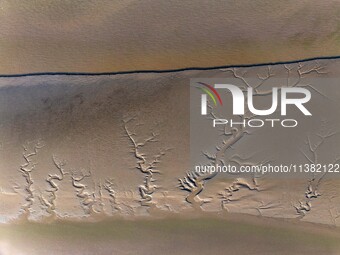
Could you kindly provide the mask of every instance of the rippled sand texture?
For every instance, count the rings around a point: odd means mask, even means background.
[[[152,69],[172,69],[196,66],[212,66],[294,60],[319,56],[339,55],[340,50],[339,35],[339,15],[340,6],[338,1],[299,0],[277,1],[264,0],[256,1],[249,0],[233,1],[206,0],[186,1],[164,1],[152,0],[142,1],[132,0],[118,1],[66,0],[62,1],[42,0],[29,1],[13,0],[3,0],[0,4],[0,73],[55,72],[104,72]]]

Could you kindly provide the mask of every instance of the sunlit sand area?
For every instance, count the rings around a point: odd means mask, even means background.
[[[35,1],[5,0],[0,3],[0,29],[1,33],[0,50],[0,74],[39,72],[104,72],[153,69],[160,70],[193,67],[204,67],[294,60],[322,56],[339,55],[340,49],[338,15],[340,8],[338,1],[299,0],[277,1],[266,0],[254,1],[250,0],[234,1],[205,0],[187,1],[160,1],[156,0],[146,1],[129,0],[121,1],[105,1],[75,0],[53,1],[39,0]]]

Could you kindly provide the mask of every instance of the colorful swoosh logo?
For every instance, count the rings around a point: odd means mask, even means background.
[[[196,82],[199,84],[205,87],[196,87],[201,90],[205,93],[209,95],[210,99],[211,98],[215,105],[216,106],[217,104],[216,97],[220,104],[221,105],[223,105],[223,103],[219,94],[214,87],[208,84],[201,82]]]

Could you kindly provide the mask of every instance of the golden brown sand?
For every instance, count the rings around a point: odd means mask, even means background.
[[[65,1],[41,0],[35,1],[5,0],[0,2],[0,29],[1,33],[0,46],[0,74],[38,72],[103,72],[154,69],[173,69],[191,67],[204,67],[294,60],[319,56],[340,55],[339,18],[339,1],[295,0],[283,1],[261,0],[221,1],[217,0],[209,1],[202,0],[194,1],[159,1],[155,0],[141,1],[134,0],[124,1],[111,1],[69,0]]]

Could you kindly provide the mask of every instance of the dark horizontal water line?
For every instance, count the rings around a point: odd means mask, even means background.
[[[209,70],[230,68],[255,67],[273,65],[278,65],[299,63],[304,62],[316,60],[325,60],[340,59],[340,55],[336,56],[324,56],[287,61],[260,63],[249,64],[229,65],[220,66],[202,67],[191,67],[175,69],[151,70],[132,70],[128,71],[106,72],[42,72],[32,73],[10,74],[0,74],[0,78],[12,78],[16,77],[37,76],[54,76],[58,75],[75,76],[94,76],[117,75],[129,74],[150,73],[170,73],[186,71],[205,70]]]

